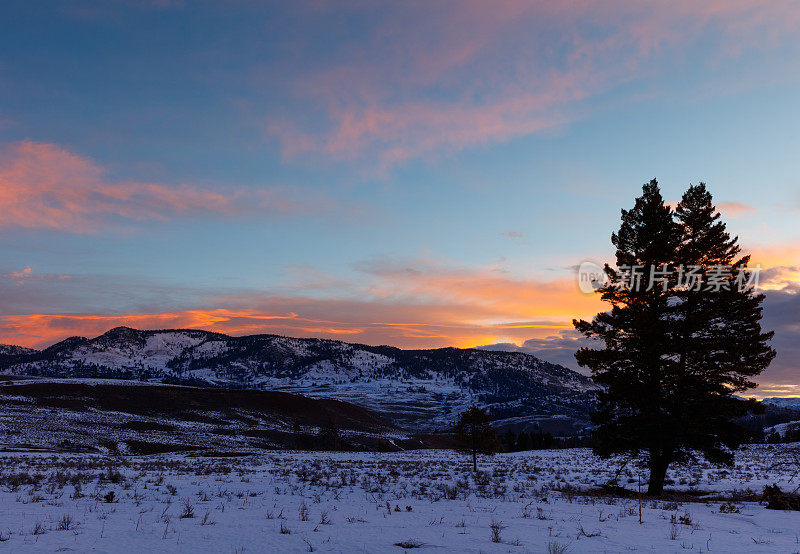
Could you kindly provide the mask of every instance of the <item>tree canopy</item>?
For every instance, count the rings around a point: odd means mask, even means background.
[[[574,320],[575,329],[602,342],[600,347],[584,347],[575,354],[580,365],[590,369],[596,382],[605,387],[598,395],[598,407],[592,417],[595,427],[592,446],[601,457],[623,452],[646,453],[650,471],[648,493],[661,494],[668,465],[699,453],[714,463],[731,463],[733,451],[745,437],[745,430],[731,421],[755,406],[733,395],[756,386],[752,379],[768,366],[775,354],[769,343],[773,333],[764,333],[760,327],[762,295],[756,291],[748,256],[739,257],[738,237],[730,237],[704,183],[689,188],[674,211],[665,203],[656,180],[646,183],[632,210],[622,210],[621,228],[611,236],[616,250],[616,267],[605,266],[607,281],[598,291],[611,308],[596,315],[592,321]]]

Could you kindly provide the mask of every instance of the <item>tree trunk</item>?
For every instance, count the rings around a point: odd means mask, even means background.
[[[650,474],[647,492],[648,496],[659,496],[662,494],[667,470],[669,463],[668,457],[665,455],[659,455],[651,454],[649,465]]]
[[[473,457],[473,469],[474,473],[477,473],[477,451],[473,449],[472,453]]]

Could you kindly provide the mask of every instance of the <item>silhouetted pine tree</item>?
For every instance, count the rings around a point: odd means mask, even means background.
[[[602,339],[604,348],[583,348],[575,355],[580,365],[590,368],[596,381],[606,387],[598,396],[598,408],[592,417],[598,428],[593,432],[594,450],[603,457],[622,452],[647,452],[650,474],[648,494],[661,494],[667,469],[672,462],[686,458],[695,450],[702,452],[711,462],[729,462],[732,458],[729,449],[738,446],[742,433],[729,419],[745,412],[747,406],[730,395],[755,386],[747,377],[759,374],[775,355],[767,343],[772,334],[760,332],[761,296],[747,289],[740,292],[734,281],[739,268],[746,267],[748,259],[734,260],[740,249],[721,224],[704,185],[689,188],[677,212],[678,223],[664,202],[655,179],[646,185],[632,210],[623,210],[620,231],[612,235],[618,267],[641,266],[641,287],[619,287],[622,274],[606,265],[609,283],[600,290],[603,299],[611,304],[611,311],[598,314],[591,322],[574,320],[576,328],[587,336]],[[687,291],[677,270],[681,264],[702,266],[701,273],[720,264],[734,266],[733,276],[727,277],[730,290],[708,291]],[[664,269],[663,273],[654,273],[653,268]]]
[[[320,427],[319,434],[323,448],[336,451],[341,450],[341,436],[339,427],[335,420],[329,415],[324,426]]]
[[[729,464],[733,461],[732,450],[738,447],[749,433],[731,420],[757,408],[755,402],[745,402],[734,398],[732,394],[756,387],[751,378],[761,373],[774,358],[776,352],[768,345],[773,333],[763,333],[760,325],[763,296],[747,285],[749,256],[739,257],[738,237],[730,237],[704,183],[688,188],[675,212],[682,234],[676,260],[685,267],[695,266],[703,276],[728,274],[718,287],[694,287],[688,282],[676,290],[675,317],[681,327],[677,337],[678,365],[672,392],[673,405],[672,410],[679,418],[678,433],[679,455],[685,456],[690,449],[701,451],[710,462]]]
[[[598,395],[597,411],[591,416],[597,426],[593,433],[595,452],[604,457],[617,453],[647,451],[652,487],[669,463],[669,446],[666,442],[664,410],[665,393],[668,385],[663,379],[674,362],[669,356],[669,341],[670,331],[668,294],[660,285],[648,289],[652,268],[674,263],[679,234],[669,208],[664,202],[655,179],[643,186],[643,195],[637,198],[633,210],[622,210],[622,223],[618,232],[612,235],[612,242],[616,248],[617,268],[641,266],[641,280],[637,286],[622,286],[623,274],[605,265],[609,281],[600,291],[603,300],[611,304],[611,311],[598,313],[591,322],[574,320],[575,327],[587,336],[603,339],[604,349],[581,348],[575,355],[579,365],[589,367],[596,382],[605,387]]]
[[[504,452],[512,452],[517,451],[516,446],[517,439],[517,435],[511,430],[507,430],[503,435],[501,439],[502,444]]]
[[[532,446],[530,440],[530,435],[523,431],[517,436],[516,451],[525,451],[530,450]]]
[[[477,473],[477,453],[490,454],[496,452],[497,448],[496,430],[490,426],[491,418],[485,410],[476,406],[473,406],[462,413],[455,430],[456,435],[464,450],[471,453],[473,461],[473,470]]]

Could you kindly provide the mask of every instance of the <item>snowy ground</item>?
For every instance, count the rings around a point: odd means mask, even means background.
[[[795,552],[800,551],[800,512],[774,512],[753,501],[739,501],[775,482],[785,490],[794,490],[792,449],[799,445],[751,446],[738,455],[736,468],[727,471],[701,465],[673,470],[669,487],[697,495],[701,502],[644,501],[640,526],[637,500],[577,492],[608,482],[618,471],[621,463],[598,460],[585,450],[543,451],[495,456],[481,460],[483,472],[473,476],[468,459],[457,453],[438,451],[418,451],[388,454],[279,452],[244,458],[198,458],[181,455],[121,458],[86,455],[0,454],[0,551],[149,552],[469,552]],[[619,474],[619,484],[636,489],[637,467],[626,467]]]

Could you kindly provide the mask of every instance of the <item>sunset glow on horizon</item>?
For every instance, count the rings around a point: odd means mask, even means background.
[[[706,182],[729,229],[762,268],[765,330],[775,329],[776,360],[759,378],[758,396],[800,395],[800,108],[800,3],[788,1],[552,2],[391,2],[376,4],[348,1],[230,3],[132,0],[124,2],[4,3],[0,13],[0,342],[41,349],[70,336],[95,336],[120,325],[142,329],[195,328],[235,335],[266,333],[408,348],[485,347],[524,351],[577,370],[573,354],[583,342],[570,323],[606,309],[600,298],[579,291],[574,269],[583,261],[614,262],[610,237],[645,182],[656,176],[672,206],[691,183]]]

